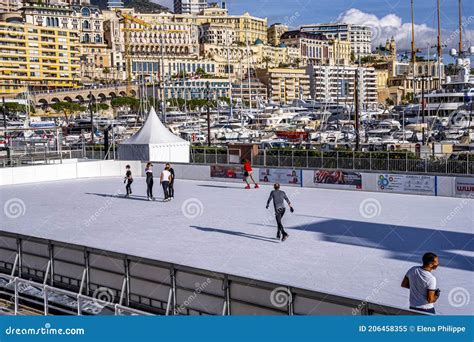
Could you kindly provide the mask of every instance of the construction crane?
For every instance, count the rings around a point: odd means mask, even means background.
[[[147,28],[151,27],[150,24],[140,19],[128,14],[124,13],[120,10],[116,10],[116,14],[120,19],[123,23],[124,27],[123,29],[124,33],[124,54],[126,65],[127,92],[129,95],[131,91],[132,69],[132,58],[130,50],[131,49],[130,36],[130,32],[139,32],[143,31]],[[130,23],[134,23],[143,27],[141,28],[132,28]]]
[[[131,92],[132,68],[132,62],[131,45],[130,32],[141,32],[146,30],[147,32],[172,33],[180,33],[187,32],[184,30],[167,30],[163,29],[157,30],[149,30],[153,25],[145,21],[129,14],[123,12],[117,9],[116,14],[120,19],[124,25],[123,32],[124,30],[124,48],[125,52],[124,55],[126,63],[127,92]],[[162,71],[162,73],[164,72],[163,61],[163,44],[161,44]],[[132,28],[130,24],[134,23],[142,27]]]

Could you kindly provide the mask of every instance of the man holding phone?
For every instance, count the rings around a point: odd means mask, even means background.
[[[410,290],[409,303],[410,301],[410,309],[428,313],[435,314],[434,304],[438,299],[440,295],[440,290],[436,288],[437,283],[436,279],[432,273],[433,270],[436,270],[439,265],[439,260],[437,255],[431,252],[429,252],[424,254],[422,260],[424,265],[420,266],[414,266],[407,272],[402,282],[401,286]]]

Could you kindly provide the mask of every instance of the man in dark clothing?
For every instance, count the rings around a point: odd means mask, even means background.
[[[126,173],[124,181],[125,184],[126,182],[126,196],[124,197],[128,197],[132,194],[131,185],[133,182],[132,174],[130,165],[126,165]]]
[[[266,208],[268,209],[271,201],[273,200],[274,207],[275,211],[275,215],[277,223],[278,228],[277,233],[277,239],[282,238],[282,241],[285,241],[289,236],[285,231],[282,223],[282,219],[286,211],[284,202],[286,201],[292,213],[294,210],[289,200],[284,191],[280,191],[280,183],[274,184],[274,190],[270,194],[269,199],[268,197]]]
[[[169,197],[170,198],[174,199],[174,186],[175,174],[174,170],[171,166],[170,163],[167,163],[166,166],[171,174],[171,180],[168,187]]]

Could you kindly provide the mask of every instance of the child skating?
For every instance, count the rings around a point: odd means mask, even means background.
[[[124,184],[126,184],[126,193],[125,197],[127,197],[127,198],[132,194],[131,185],[133,182],[132,174],[130,165],[126,165],[126,174],[124,180]]]

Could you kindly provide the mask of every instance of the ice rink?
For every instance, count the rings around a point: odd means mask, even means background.
[[[436,306],[438,313],[472,315],[474,311],[474,243],[473,238],[474,200],[336,190],[284,187],[296,210],[294,214],[287,212],[283,221],[290,236],[286,242],[277,242],[273,208],[264,209],[271,187],[263,186],[259,189],[244,190],[242,184],[217,182],[177,181],[175,200],[167,203],[162,202],[162,191],[156,179],[154,191],[158,201],[150,202],[145,199],[146,187],[143,177],[134,179],[132,199],[122,198],[125,188],[121,178],[102,178],[9,186],[0,187],[2,208],[2,230],[56,240],[247,277],[401,307],[408,307],[408,290],[400,288],[400,284],[405,273],[411,266],[420,264],[423,253],[431,250],[440,256],[440,267],[434,272],[442,295]],[[20,213],[10,211],[11,203],[20,203]]]

